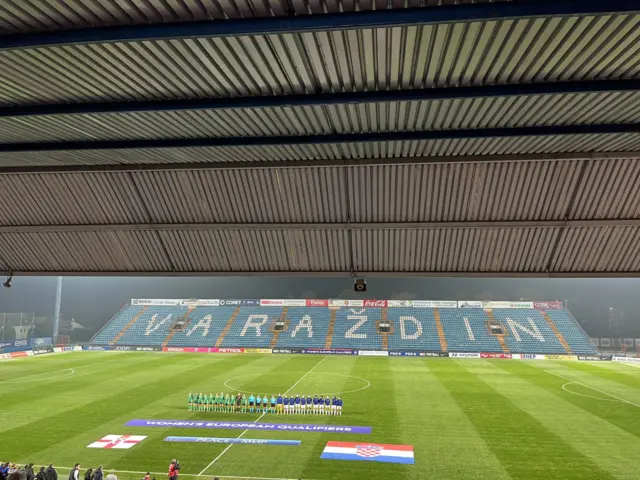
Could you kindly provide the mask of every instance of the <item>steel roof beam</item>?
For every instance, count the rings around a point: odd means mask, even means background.
[[[198,163],[121,164],[73,165],[48,165],[44,166],[30,165],[11,167],[0,167],[0,175],[6,175],[104,173],[179,171],[239,170],[252,169],[332,168],[418,165],[433,164],[496,163],[503,162],[538,162],[584,160],[640,159],[640,152],[621,152],[564,153],[540,154],[496,155],[476,155],[386,158],[372,159],[293,160],[289,161],[258,161],[236,162]]]
[[[517,137],[527,137],[560,135],[640,133],[640,124],[597,124],[593,125],[547,126],[504,128],[493,128],[458,130],[412,131],[397,132],[365,133],[298,136],[240,137],[169,139],[148,139],[140,140],[49,142],[0,144],[0,153],[60,151],[103,151],[121,149],[157,149],[207,147],[236,147],[321,144],[360,143],[405,141]]]
[[[378,28],[518,18],[613,14],[618,13],[634,13],[640,10],[638,0],[558,0],[541,2],[536,1],[459,5],[428,8],[385,9],[361,12],[227,20],[211,20],[205,21],[78,29],[39,33],[0,36],[0,49],[14,49],[61,45],[73,45],[95,43],[128,42],[177,38],[202,38],[293,33],[371,28]]]
[[[14,277],[23,276],[63,276],[122,277],[202,277],[206,276],[233,277],[298,277],[302,276],[319,277],[351,277],[353,273],[345,271],[313,271],[309,270],[283,271],[143,271],[70,271],[17,270],[12,272]],[[561,272],[563,271],[549,272],[493,271],[489,272],[469,271],[427,271],[399,271],[359,271],[357,275],[369,278],[426,277],[449,278],[455,277],[474,278],[640,278],[640,271],[601,272],[577,271]]]
[[[640,219],[596,219],[592,220],[534,220],[512,221],[467,221],[445,222],[354,222],[324,223],[226,223],[134,224],[94,224],[74,225],[70,224],[48,225],[0,226],[0,233],[88,232],[145,231],[155,232],[162,231],[216,231],[225,230],[259,231],[272,230],[282,231],[303,230],[349,230],[385,229],[404,230],[444,229],[475,228],[479,229],[496,228],[558,228],[581,227],[591,228],[596,227],[640,227]]]
[[[0,108],[0,118],[7,117],[117,113],[236,109],[312,106],[413,101],[428,101],[456,99],[565,94],[611,92],[625,92],[640,91],[640,80],[608,80],[604,81],[564,82],[531,84],[493,85],[466,87],[457,87],[405,90],[357,92],[342,92],[322,94],[300,95],[258,96],[231,98],[219,98],[93,103],[22,106]]]

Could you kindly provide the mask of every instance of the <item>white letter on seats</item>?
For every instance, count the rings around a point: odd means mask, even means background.
[[[312,338],[313,336],[312,321],[310,315],[305,315],[300,321],[293,331],[291,335],[292,338],[296,336],[300,329],[306,329],[308,334],[308,338]]]
[[[267,323],[268,319],[268,315],[250,315],[247,320],[241,332],[240,336],[244,336],[249,328],[255,328],[256,332],[256,336],[261,336],[261,327]],[[254,320],[258,320],[255,323]]]
[[[146,328],[145,333],[146,336],[149,336],[151,333],[156,331],[168,321],[172,318],[172,314],[169,314],[163,319],[159,322],[156,323],[157,315],[158,314],[154,314],[149,321]]]
[[[521,341],[521,338],[517,330],[518,329],[526,333],[540,341],[545,342],[544,336],[540,332],[537,326],[531,318],[527,318],[532,329],[530,329],[523,325],[509,318],[506,319],[509,326],[516,341]]]
[[[417,321],[416,317],[410,316],[401,316],[399,319],[400,323],[400,327],[401,339],[406,340],[412,340],[416,339],[421,336],[423,332],[421,323]],[[412,334],[407,336],[405,322],[408,321],[414,323],[416,332]]]
[[[202,334],[203,338],[207,336],[212,322],[212,315],[209,314],[204,317],[200,319],[200,321],[189,330],[186,336],[190,336],[198,328],[202,328],[204,329]]]
[[[349,320],[358,320],[358,322],[345,333],[345,338],[363,338],[361,339],[367,338],[367,333],[355,333],[358,328],[359,328],[367,322],[368,316],[350,315],[346,317]]]
[[[469,340],[475,341],[475,338],[469,322],[468,318],[464,317],[463,318],[466,328]]]

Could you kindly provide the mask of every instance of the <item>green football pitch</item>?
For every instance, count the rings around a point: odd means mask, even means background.
[[[67,478],[69,467],[79,461],[83,469],[103,463],[106,470],[115,469],[119,479],[140,479],[146,471],[156,472],[157,479],[164,478],[171,458],[179,458],[184,479],[192,478],[315,479],[455,479],[563,479],[638,479],[640,459],[640,369],[610,362],[596,363],[382,357],[186,354],[110,352],[76,352],[0,362],[0,461],[57,465],[60,478]],[[189,391],[230,391],[234,389],[256,393],[322,393],[343,392],[344,414],[340,417],[266,415],[259,421],[268,422],[372,426],[372,435],[327,433],[125,427],[130,419],[256,421],[258,414],[195,413],[186,410]],[[325,444],[333,441],[414,445],[415,465],[327,460],[320,459]],[[168,435],[234,437],[302,440],[300,446],[195,444],[163,442]],[[147,435],[146,439],[129,449],[88,449],[87,445],[108,435]]]

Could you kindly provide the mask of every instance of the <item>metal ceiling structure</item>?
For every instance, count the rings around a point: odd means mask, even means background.
[[[0,270],[19,274],[114,275],[278,275],[587,276],[640,276],[640,5],[636,0],[474,1],[238,0],[2,0],[0,8]]]

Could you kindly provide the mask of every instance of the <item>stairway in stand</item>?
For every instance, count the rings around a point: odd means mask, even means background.
[[[147,306],[143,306],[139,312],[134,316],[128,324],[124,326],[122,330],[116,335],[114,339],[110,344],[111,345],[115,345],[120,339],[126,333],[129,328],[135,324],[140,317],[148,308]]]
[[[330,349],[332,344],[332,340],[334,331],[336,318],[337,314],[337,310],[332,308],[330,316],[330,321],[327,334],[325,345],[325,349]]]
[[[511,353],[504,339],[505,334],[499,335],[493,334],[487,326],[490,334],[496,337],[501,347],[503,353]],[[496,321],[492,310],[490,309],[486,311],[489,320],[489,324],[494,323],[501,323]],[[506,331],[503,325],[503,332],[507,332]]]
[[[382,349],[386,351],[386,350],[390,349],[388,347],[389,343],[388,338],[389,333],[387,332],[383,332],[381,333],[382,337]],[[382,308],[381,322],[386,323],[388,322],[388,309],[386,308]]]
[[[276,347],[278,341],[279,335],[279,334],[283,331],[279,330],[272,329],[273,337],[270,343],[269,348],[273,348],[272,349]],[[284,307],[280,317],[280,321],[283,323],[287,322],[286,321],[288,312],[288,307]],[[286,328],[286,324],[285,324],[285,328]]]
[[[238,305],[230,317],[215,344],[215,347],[220,347],[222,344],[225,337],[228,333],[240,312],[240,308]]]
[[[543,317],[551,329],[554,333],[560,343],[568,354],[572,354],[572,351],[569,345],[564,338],[562,334],[557,328],[557,327],[546,311],[540,311]]]
[[[442,352],[447,352],[448,348],[447,342],[442,323],[439,310],[436,308],[434,308],[434,317],[436,324],[440,344]]]
[[[173,337],[178,331],[179,330],[173,329],[172,329],[168,335],[165,338],[162,344],[162,347],[166,347],[169,343]],[[190,321],[190,317],[189,316],[191,313],[198,306],[189,306],[185,315],[184,314],[184,318],[187,318],[188,320],[181,331],[183,331],[187,326]]]

